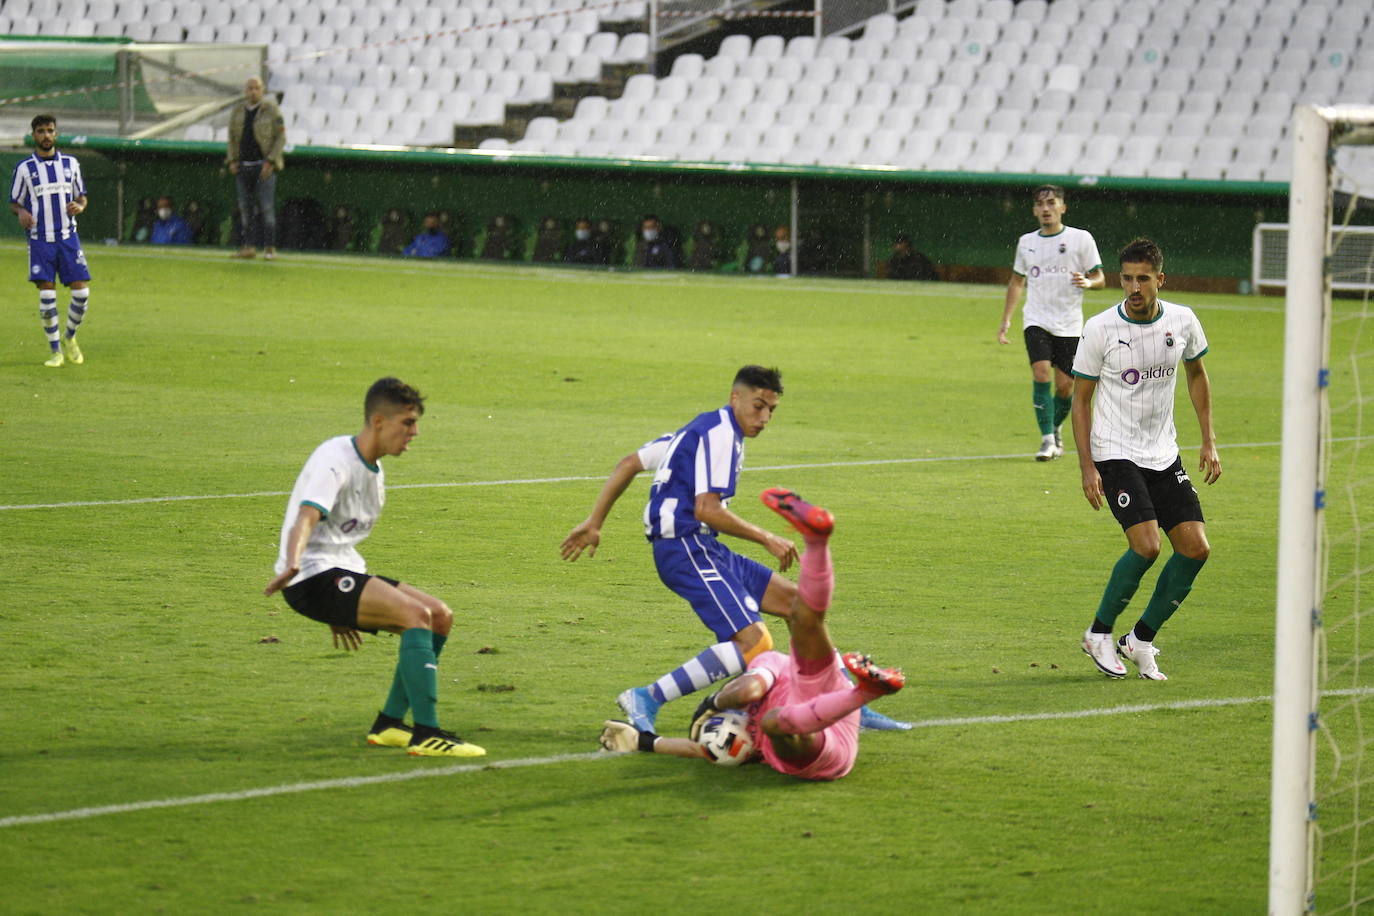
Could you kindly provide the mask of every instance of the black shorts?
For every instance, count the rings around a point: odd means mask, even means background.
[[[1024,329],[1023,334],[1026,348],[1030,362],[1048,361],[1066,375],[1072,376],[1072,369],[1079,337],[1058,337],[1037,326],[1029,326]]]
[[[1143,468],[1126,459],[1094,462],[1102,479],[1103,491],[1114,515],[1124,530],[1142,522],[1157,520],[1161,529],[1167,533],[1179,524],[1190,521],[1203,522],[1204,518],[1197,492],[1182,465],[1180,457],[1169,468],[1159,471]]]
[[[290,607],[307,618],[333,626],[357,629],[357,610],[363,587],[372,576],[339,568],[333,568],[288,586],[283,591],[283,596]],[[383,576],[375,576],[393,586],[399,585],[399,581]],[[375,629],[364,632],[376,633]]]

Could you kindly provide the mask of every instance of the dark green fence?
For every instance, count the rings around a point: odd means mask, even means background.
[[[392,206],[411,213],[416,227],[423,212],[438,209],[453,213],[461,257],[479,253],[487,222],[498,213],[515,217],[523,240],[512,249],[516,257],[529,258],[535,229],[546,216],[560,219],[571,232],[571,220],[580,215],[611,219],[628,241],[643,214],[653,212],[689,240],[698,221],[709,218],[719,229],[727,265],[752,224],[789,225],[795,200],[799,236],[829,274],[871,277],[890,252],[893,235],[907,233],[950,279],[992,280],[1009,265],[1016,236],[1036,226],[1030,211],[1030,190],[1046,177],[906,172],[884,168],[849,169],[578,159],[489,152],[305,148],[291,150],[277,190],[279,224],[294,199],[310,199],[327,214],[342,205],[357,216],[356,250],[374,246],[379,217]],[[1286,219],[1286,184],[1050,176],[1068,189],[1068,223],[1092,230],[1110,268],[1113,252],[1139,234],[1157,239],[1166,252],[1171,276],[1232,287],[1249,275],[1253,224]],[[113,211],[122,200],[122,238],[127,240],[138,201],[170,193],[180,202],[199,200],[210,210],[220,244],[228,242],[234,183],[222,167],[223,147],[213,143],[63,137],[63,147],[81,157],[92,193],[91,211],[82,221],[85,238],[115,237]],[[18,153],[0,158],[12,168]]]

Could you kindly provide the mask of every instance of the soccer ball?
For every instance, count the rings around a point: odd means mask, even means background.
[[[748,716],[740,710],[723,710],[712,715],[703,726],[698,740],[710,760],[717,765],[728,766],[738,766],[753,754],[753,742],[748,731]]]

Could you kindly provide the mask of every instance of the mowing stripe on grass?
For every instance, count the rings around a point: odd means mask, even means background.
[[[95,507],[289,496],[290,490],[170,496],[25,504],[0,505],[0,511]],[[1014,454],[920,457],[805,463],[745,468],[744,473],[914,464],[1025,459],[1028,453],[1020,452]],[[389,484],[387,490],[485,487],[595,481],[604,480],[605,475],[571,476],[475,481],[457,481],[426,483]],[[1278,447],[1279,441],[1227,444],[1226,449]],[[1344,438],[1331,441],[1349,441]]]
[[[613,758],[625,755],[596,751],[582,753],[448,766],[377,775],[287,784],[260,788],[74,809],[38,814],[0,817],[0,828],[74,820],[163,808],[182,807],[343,788],[349,788],[487,771]],[[1191,700],[1157,704],[1140,704],[1071,711],[922,720],[912,723],[915,729],[968,725],[981,725],[1073,719],[1166,711],[1186,711],[1268,703],[1273,697],[1263,696]],[[1327,697],[1374,696],[1374,688],[1347,688],[1322,692]]]

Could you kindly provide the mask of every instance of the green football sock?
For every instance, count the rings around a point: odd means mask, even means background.
[[[1052,434],[1053,430],[1051,409],[1051,384],[1046,382],[1033,381],[1033,402],[1037,423],[1042,436]]]
[[[1188,595],[1195,579],[1205,562],[1174,552],[1162,570],[1151,598],[1140,618],[1152,629],[1158,631]]]
[[[414,723],[437,728],[437,668],[431,631],[421,628],[412,628],[402,632],[397,671],[404,686]]]
[[[1072,397],[1060,397],[1056,395],[1054,398],[1054,414],[1053,427],[1057,430],[1069,415],[1072,407]]]
[[[398,664],[390,691],[382,710],[385,715],[398,719],[403,719],[409,707],[409,702],[404,681]],[[449,637],[436,633],[432,637],[433,650],[436,662]]]
[[[1137,589],[1142,577],[1152,564],[1153,560],[1145,558],[1129,548],[1119,559],[1115,565],[1096,614],[1097,621],[1110,628],[1120,614],[1129,603]]]

